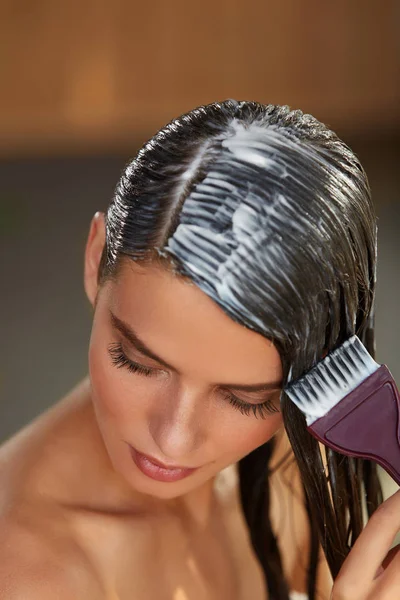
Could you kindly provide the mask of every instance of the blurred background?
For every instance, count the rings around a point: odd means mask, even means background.
[[[379,218],[379,259],[376,327],[378,360],[387,364],[400,383],[399,315],[400,283],[399,255],[400,209],[400,3],[395,0],[338,0],[334,3],[317,0],[251,0],[204,0],[200,2],[154,0],[150,3],[121,0],[88,2],[2,0],[0,47],[1,74],[0,115],[0,277],[1,290],[0,441],[5,439],[69,391],[87,372],[87,351],[91,322],[91,308],[85,296],[82,281],[83,254],[91,216],[98,210],[105,210],[123,166],[142,144],[169,120],[201,104],[228,98],[283,104],[309,112],[333,128],[357,152],[368,173]]]

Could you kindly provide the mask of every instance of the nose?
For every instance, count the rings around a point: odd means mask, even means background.
[[[196,465],[194,456],[206,440],[206,424],[209,400],[203,391],[199,391],[199,387],[187,384],[181,384],[165,391],[161,397],[156,398],[153,407],[149,422],[149,430],[158,451],[158,458],[162,461],[175,463],[179,466],[191,467]]]

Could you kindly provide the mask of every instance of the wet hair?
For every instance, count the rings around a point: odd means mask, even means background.
[[[122,263],[131,260],[158,264],[195,283],[233,319],[273,341],[281,356],[285,383],[300,376],[355,332],[374,356],[374,333],[373,314],[376,262],[376,222],[367,177],[356,155],[329,129],[312,116],[288,107],[229,100],[199,107],[169,123],[144,145],[124,170],[106,214],[106,240],[99,270],[99,284],[117,276]],[[283,392],[280,400],[284,423],[301,476],[310,530],[307,582],[309,600],[315,599],[319,544],[323,548],[334,579],[363,526],[363,497],[370,515],[382,500],[375,465],[367,461],[345,457],[327,449],[325,459],[316,440],[307,432],[304,416]],[[254,549],[263,570],[271,600],[287,600],[289,594],[276,535],[271,526],[269,477],[273,443],[272,439],[239,461],[241,503]]]

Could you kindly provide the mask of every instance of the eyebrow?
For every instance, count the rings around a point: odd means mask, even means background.
[[[112,324],[126,339],[134,348],[145,356],[155,361],[174,372],[179,373],[177,369],[153,352],[140,338],[137,334],[127,323],[120,319],[109,310]],[[254,392],[276,390],[282,386],[282,381],[275,381],[273,382],[266,382],[258,384],[247,384],[227,383],[213,384],[223,387],[227,387],[242,391]]]

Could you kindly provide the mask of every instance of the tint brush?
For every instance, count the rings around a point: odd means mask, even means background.
[[[306,417],[307,427],[311,434],[325,445],[345,455],[370,459],[380,464],[400,486],[400,451],[399,410],[400,396],[394,380],[388,368],[375,362],[357,336],[353,336],[325,358],[301,378],[288,385],[285,391]]]

